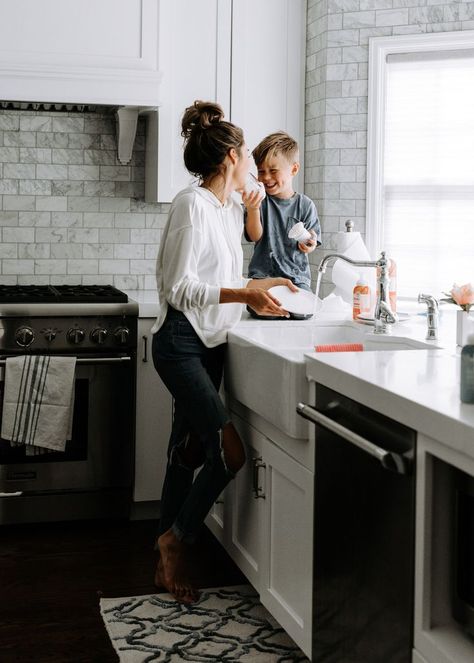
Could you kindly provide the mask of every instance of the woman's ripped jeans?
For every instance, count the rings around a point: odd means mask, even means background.
[[[205,518],[216,499],[245,461],[243,446],[233,428],[228,414],[218,394],[223,372],[226,344],[209,349],[204,345],[183,313],[169,307],[166,320],[153,338],[152,351],[155,368],[174,399],[173,425],[169,443],[167,467],[161,502],[160,534],[171,528],[179,539],[189,543],[194,541]],[[201,468],[194,479],[194,473]]]

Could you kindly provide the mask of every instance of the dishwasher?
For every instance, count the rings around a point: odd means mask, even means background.
[[[314,423],[315,457],[312,649],[312,661],[319,663],[411,663],[413,641],[414,561],[415,492],[415,431],[322,385],[316,384],[316,406],[299,403],[297,409],[299,414]]]

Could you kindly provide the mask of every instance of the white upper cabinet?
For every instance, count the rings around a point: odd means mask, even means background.
[[[108,104],[159,105],[158,36],[158,4],[157,0],[67,0],[15,0],[15,2],[2,2],[0,17],[0,86],[2,99],[20,101]]]
[[[196,99],[216,101],[223,106],[226,117],[243,129],[248,147],[252,149],[266,134],[284,129],[303,144],[306,0],[201,0],[197,3],[181,0],[160,0],[159,67],[163,74],[161,86],[159,117],[150,116],[147,150],[152,156],[151,142],[155,130],[159,153],[147,162],[146,187],[146,201],[168,202],[192,179],[184,168],[180,122],[183,111]]]
[[[232,25],[232,57],[231,118],[233,122],[244,129],[247,145],[251,151],[265,135],[283,129],[299,141],[303,139],[305,51],[305,0],[237,0],[233,2]]]
[[[178,191],[186,186],[192,178],[183,165],[183,140],[181,136],[181,118],[184,111],[196,99],[216,101],[222,105],[227,116],[229,112],[230,86],[231,0],[200,0],[194,3],[187,0],[160,0],[158,52],[159,68],[163,75],[160,87],[160,105],[158,117],[150,114],[148,121],[146,178],[146,189],[145,196],[147,201],[170,202]],[[153,150],[153,143],[156,139],[159,151]]]

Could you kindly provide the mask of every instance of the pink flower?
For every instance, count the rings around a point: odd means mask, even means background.
[[[469,311],[470,307],[474,304],[474,289],[471,283],[468,283],[461,286],[454,284],[450,292],[451,297],[454,303],[458,304],[463,310]]]

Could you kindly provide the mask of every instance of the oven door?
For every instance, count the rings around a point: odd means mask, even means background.
[[[75,392],[72,439],[66,443],[65,451],[48,453],[36,456],[25,455],[25,447],[12,447],[9,441],[0,438],[0,496],[5,497],[20,495],[33,495],[63,492],[77,492],[130,487],[132,482],[134,436],[135,374],[133,356],[116,357],[78,358],[76,367]],[[3,402],[4,364],[0,368],[0,407]]]

